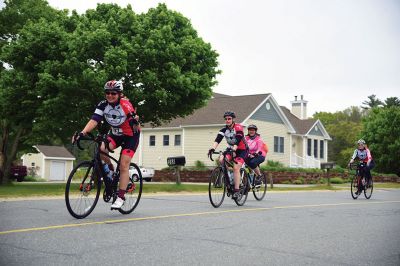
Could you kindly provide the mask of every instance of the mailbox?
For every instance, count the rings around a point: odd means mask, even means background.
[[[178,156],[174,157],[169,157],[167,158],[167,162],[168,166],[184,166],[186,162],[185,156]]]
[[[334,167],[335,163],[333,162],[328,162],[324,163],[321,163],[320,165],[321,169],[332,169]]]

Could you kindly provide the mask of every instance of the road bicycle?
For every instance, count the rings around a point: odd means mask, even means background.
[[[120,161],[111,156],[100,149],[102,143],[104,143],[107,150],[113,153],[109,148],[109,142],[106,134],[100,134],[95,137],[88,132],[87,136],[81,136],[76,142],[79,149],[83,150],[80,143],[82,140],[89,141],[89,145],[94,144],[93,160],[88,161],[84,161],[75,166],[68,178],[65,193],[65,199],[67,208],[70,214],[77,219],[81,219],[87,217],[94,209],[98,201],[101,191],[102,183],[104,183],[103,198],[105,202],[113,202],[117,199],[118,193],[120,174]],[[130,163],[130,167],[136,169],[136,174],[129,177],[129,182],[126,191],[124,205],[118,211],[123,214],[129,214],[136,208],[141,198],[143,182],[141,172],[138,166],[134,163]],[[110,158],[117,166],[112,178],[108,177],[104,171],[101,159],[100,154],[104,155]]]
[[[266,175],[262,172],[261,176],[257,176],[252,168],[250,168],[246,163],[245,167],[245,171],[248,173],[250,186],[249,189],[251,188],[254,196],[256,200],[260,201],[263,200],[266,194],[267,190],[267,179]]]
[[[349,168],[352,170],[356,170],[356,172],[354,176],[351,181],[351,194],[353,199],[357,199],[361,194],[363,192],[366,199],[370,199],[373,191],[373,183],[372,176],[368,184],[365,177],[366,163],[362,162],[356,162],[358,163],[354,163],[350,164]]]
[[[212,172],[210,176],[209,183],[209,198],[210,202],[213,207],[218,208],[222,203],[225,197],[225,192],[227,197],[231,197],[234,193],[233,170],[232,172],[234,162],[230,161],[228,155],[233,159],[233,150],[229,148],[222,152],[223,151],[215,152],[215,151],[209,154],[210,161],[214,161],[211,154],[223,155],[223,162],[221,166],[217,166]],[[250,185],[249,180],[249,173],[245,171],[245,164],[243,164],[240,170],[240,183],[239,188],[240,196],[234,199],[235,203],[239,206],[243,206],[247,199]]]

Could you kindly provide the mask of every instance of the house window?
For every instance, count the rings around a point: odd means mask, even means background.
[[[154,135],[150,135],[149,138],[149,146],[155,146],[155,136]]]
[[[31,165],[33,167],[35,167],[35,162],[32,162]]]
[[[163,145],[165,146],[169,146],[169,135],[163,135]]]
[[[318,158],[318,140],[314,140],[314,157],[317,158]]]
[[[284,153],[284,138],[282,137],[274,136],[274,152],[279,153]]]
[[[310,140],[309,138],[307,141],[307,155],[310,156],[311,156],[312,142],[311,138]]]
[[[181,144],[181,135],[175,135],[175,139],[174,144],[176,146],[180,146]]]
[[[320,140],[320,158],[324,158],[324,141],[322,140]]]

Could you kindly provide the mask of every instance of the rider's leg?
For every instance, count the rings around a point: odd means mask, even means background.
[[[114,171],[114,167],[109,157],[101,153],[100,156],[101,160],[105,162],[109,166],[110,170]],[[110,138],[109,137],[110,142],[109,145],[108,145],[111,151],[115,149],[116,145],[115,141],[114,141]],[[109,150],[106,148],[104,143],[102,143],[100,148],[102,152],[109,154]]]
[[[126,154],[122,154],[120,160],[120,174],[119,193],[119,198],[120,196],[123,200],[124,199],[124,195],[128,185],[129,181],[129,168],[132,157],[131,156]]]
[[[243,163],[239,161],[236,162],[238,163],[234,163],[234,170],[233,168],[234,174],[234,185],[235,191],[239,191],[240,181],[240,169]]]

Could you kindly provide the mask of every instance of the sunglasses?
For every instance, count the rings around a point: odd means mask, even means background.
[[[228,117],[224,119],[226,120],[224,121],[228,121],[233,119],[229,117]]]
[[[108,95],[113,95],[113,96],[118,94],[119,93],[115,92],[106,91],[105,94]]]

